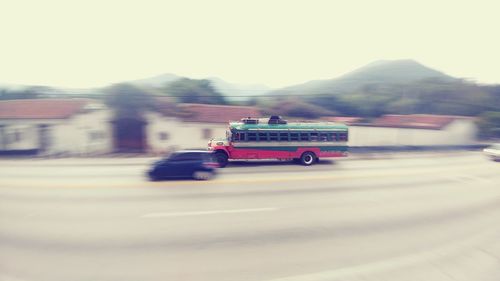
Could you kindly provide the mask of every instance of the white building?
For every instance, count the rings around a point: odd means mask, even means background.
[[[329,118],[330,121],[346,121],[349,123],[349,140],[348,145],[353,147],[358,146],[459,146],[475,144],[476,141],[477,129],[474,118],[461,116],[434,115],[424,114],[414,114],[410,115],[385,115],[376,119],[369,123],[359,123],[361,118]]]
[[[38,99],[34,100],[20,100],[0,101],[0,154],[33,154],[44,155],[97,154],[109,152],[112,148],[112,132],[109,121],[111,112],[100,103],[90,99]]]

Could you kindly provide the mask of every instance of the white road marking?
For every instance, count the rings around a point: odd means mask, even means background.
[[[192,216],[205,215],[224,214],[243,213],[256,212],[260,212],[273,211],[278,210],[278,208],[272,207],[266,207],[262,208],[243,209],[221,210],[200,211],[184,212],[162,213],[152,213],[146,214],[141,216],[141,218],[156,218],[169,217]]]

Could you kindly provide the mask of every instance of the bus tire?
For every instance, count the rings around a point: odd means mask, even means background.
[[[300,162],[301,164],[305,166],[309,166],[313,164],[316,160],[316,155],[312,152],[305,152],[301,155]]]
[[[224,168],[228,163],[228,155],[224,152],[220,152],[220,151],[215,153],[215,158],[220,168]]]

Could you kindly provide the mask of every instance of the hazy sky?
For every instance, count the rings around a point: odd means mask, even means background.
[[[193,77],[217,76],[231,82],[266,84],[275,87],[298,83],[314,79],[332,78],[375,60],[410,58],[454,76],[471,78],[481,82],[500,83],[500,1],[438,1],[402,1],[362,1],[348,0],[336,1],[210,0],[149,1],[145,0],[100,1],[0,0],[0,83],[40,84],[75,87],[99,86],[123,80],[143,78],[167,72]]]

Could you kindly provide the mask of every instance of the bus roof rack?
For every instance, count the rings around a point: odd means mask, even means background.
[[[269,118],[268,124],[287,124],[287,121],[281,118],[281,116],[275,115],[274,115]]]
[[[259,120],[255,118],[248,117],[246,118],[242,118],[241,121],[242,123],[247,124],[258,124],[259,122]]]

